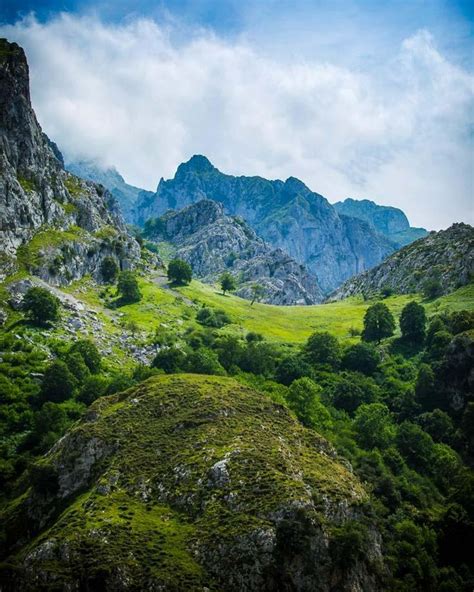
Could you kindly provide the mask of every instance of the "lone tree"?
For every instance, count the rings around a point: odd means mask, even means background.
[[[439,276],[436,275],[427,279],[424,283],[422,289],[424,297],[429,300],[434,299],[443,294],[443,288]]]
[[[179,285],[185,285],[190,283],[192,279],[192,269],[190,265],[186,262],[182,260],[178,259],[174,259],[169,262],[167,273],[168,280],[172,283]]]
[[[60,300],[44,288],[36,287],[31,287],[26,293],[23,300],[23,309],[34,324],[43,325],[57,320],[59,316]]]
[[[227,291],[232,291],[236,289],[236,283],[234,278],[230,273],[226,272],[221,275],[220,280],[220,285],[224,296]]]
[[[422,343],[425,337],[426,329],[426,315],[424,307],[414,301],[407,304],[403,309],[400,318],[400,327],[403,339],[411,343]]]
[[[126,304],[131,303],[138,302],[141,298],[141,294],[139,289],[138,282],[134,274],[130,271],[125,271],[120,273],[117,286],[117,291],[121,298],[122,303]]]
[[[255,301],[260,301],[263,297],[265,293],[265,290],[263,286],[259,284],[253,284],[251,288],[252,296],[251,305],[253,305]]]
[[[110,256],[106,256],[103,260],[101,264],[101,274],[104,282],[108,283],[112,283],[116,280],[119,273],[119,268],[114,258]]]
[[[375,341],[379,343],[382,339],[393,335],[395,328],[395,321],[393,315],[384,303],[376,303],[367,309],[364,319],[364,329],[362,335],[362,339],[365,341]]]

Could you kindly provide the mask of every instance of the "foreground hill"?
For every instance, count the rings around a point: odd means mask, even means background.
[[[429,233],[423,228],[419,228],[411,227],[407,218],[403,211],[397,208],[388,206],[381,206],[369,200],[356,200],[348,198],[342,202],[338,202],[333,205],[340,215],[341,214],[361,219],[365,221],[375,230],[388,238],[394,245],[398,249],[414,241],[427,235]]]
[[[28,269],[51,283],[62,284],[89,273],[99,277],[101,261],[107,256],[114,257],[122,268],[133,266],[139,258],[140,250],[135,240],[129,236],[112,195],[105,188],[83,180],[65,171],[60,152],[41,130],[30,102],[28,66],[24,52],[17,44],[0,39],[0,241],[3,248],[0,257],[0,275],[4,276],[18,269]]]
[[[4,520],[9,558],[3,573],[3,590],[73,589],[142,590],[181,590],[262,591],[290,589],[295,591],[378,590],[375,570],[381,563],[378,536],[367,515],[367,496],[358,480],[338,460],[330,445],[315,433],[300,426],[285,409],[231,379],[193,375],[157,376],[128,392],[96,401],[82,422],[69,432],[34,469],[23,495],[7,509]],[[340,527],[366,515],[366,553],[338,563],[329,559],[337,555]]]
[[[189,263],[192,267],[194,275],[207,281],[216,282],[220,274],[225,271],[232,273],[238,282],[237,294],[252,299],[252,288],[256,283],[263,290],[261,302],[281,305],[312,304],[322,301],[322,294],[315,279],[299,264],[280,249],[273,249],[261,239],[255,233],[242,219],[225,215],[222,204],[208,200],[202,200],[177,212],[170,211],[160,218],[149,220],[145,228],[146,235],[151,239],[171,242],[176,249],[175,255]]]
[[[271,245],[282,249],[316,276],[323,293],[333,290],[346,279],[377,264],[395,249],[389,240],[372,229],[367,222],[338,214],[334,207],[322,196],[313,192],[296,178],[289,178],[285,182],[278,180],[270,181],[260,177],[236,177],[222,173],[203,156],[193,156],[189,161],[180,165],[173,179],[160,181],[156,194],[139,200],[136,205],[136,222],[142,225],[150,218],[157,218],[170,209],[179,209],[203,199],[208,199],[222,203],[227,214],[240,216],[254,228],[258,235]]]
[[[438,291],[445,294],[449,293],[459,287],[467,284],[472,280],[474,273],[474,229],[468,224],[458,223],[443,231],[435,232],[405,247],[391,256],[379,266],[352,279],[345,283],[331,296],[330,300],[339,300],[350,296],[363,294],[368,295],[379,292],[386,287],[396,293],[402,294],[422,292],[428,282],[436,282]]]

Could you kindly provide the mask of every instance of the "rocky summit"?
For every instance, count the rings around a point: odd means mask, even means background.
[[[3,277],[16,269],[25,269],[53,283],[60,285],[89,273],[99,277],[101,260],[107,255],[115,258],[122,268],[132,267],[139,257],[139,246],[128,233],[114,198],[104,187],[83,180],[65,171],[60,151],[42,131],[31,105],[29,87],[29,71],[24,51],[17,44],[1,39],[0,45],[0,240],[3,249],[0,258],[0,273]]]
[[[393,244],[363,220],[338,214],[337,210],[322,196],[313,192],[296,178],[289,178],[285,182],[278,180],[270,181],[260,177],[239,177],[223,174],[204,157],[197,155],[179,166],[173,179],[160,181],[156,194],[139,200],[136,205],[136,221],[142,225],[149,218],[158,217],[169,209],[178,209],[202,199],[209,199],[222,203],[227,214],[240,216],[248,222],[262,238],[275,248],[281,248],[299,263],[305,265],[311,273],[315,275],[323,292],[327,293],[352,276],[376,265],[395,249]]]
[[[342,590],[376,592],[383,563],[380,554],[380,536],[371,521],[367,492],[324,439],[299,425],[285,408],[228,378],[184,375],[156,377],[123,394],[100,399],[89,410],[85,418],[69,432],[34,469],[5,517],[8,559],[2,570],[2,590],[113,590],[259,592],[281,590],[304,592]],[[344,531],[365,519],[365,552],[339,560]]]
[[[338,213],[366,221],[374,230],[388,238],[394,245],[398,249],[414,241],[427,235],[429,233],[423,228],[419,228],[411,227],[407,218],[403,211],[397,208],[379,205],[368,199],[358,200],[348,198],[342,202],[335,203],[334,206]]]
[[[241,218],[225,215],[223,204],[209,200],[202,200],[177,212],[171,211],[158,219],[149,220],[145,228],[148,237],[156,240],[167,241],[173,244],[176,256],[190,264],[196,276],[211,283],[216,281],[221,273],[227,271],[236,277],[238,287],[237,294],[245,298],[253,299],[253,286],[258,284],[262,291],[261,302],[284,305],[305,304],[313,304],[322,301],[322,293],[317,284],[316,279],[309,274],[303,265],[299,264],[281,249],[274,249],[256,235],[255,231]]]
[[[431,232],[427,237],[420,239],[398,251],[377,267],[354,278],[345,283],[331,296],[329,300],[339,300],[350,296],[364,294],[368,295],[377,293],[386,287],[394,293],[400,294],[422,292],[428,282],[436,282],[438,286],[438,294],[445,294],[469,283],[474,275],[474,229],[468,224],[458,223],[443,231]]]

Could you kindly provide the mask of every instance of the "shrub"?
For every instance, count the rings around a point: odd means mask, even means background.
[[[60,303],[59,299],[44,288],[36,287],[31,287],[26,293],[23,300],[23,310],[25,311],[32,322],[38,325],[46,325],[47,323],[56,321],[59,316]]]
[[[443,292],[443,288],[440,280],[438,277],[434,277],[428,279],[423,283],[422,290],[424,297],[430,300],[441,296]]]
[[[95,400],[105,394],[109,385],[108,379],[101,375],[90,375],[85,381],[81,388],[77,397],[78,400],[88,406]]]
[[[276,369],[276,380],[279,382],[288,386],[295,380],[305,376],[310,377],[312,374],[312,368],[305,360],[301,354],[292,354],[283,358],[279,363]]]
[[[153,367],[162,369],[167,373],[173,373],[183,371],[186,364],[186,356],[183,351],[175,347],[169,347],[171,348],[163,349],[157,353],[152,363]]]
[[[220,364],[217,353],[207,348],[201,348],[187,357],[187,371],[199,374],[221,375],[225,375],[226,373],[222,365]]]
[[[229,317],[225,311],[218,309],[217,310],[210,308],[204,307],[197,312],[196,319],[200,324],[208,327],[219,328],[223,327],[225,325],[230,323],[231,321]]]
[[[303,424],[317,428],[328,428],[331,424],[331,417],[329,412],[321,401],[320,394],[321,396],[322,388],[309,378],[306,377],[295,380],[288,389],[287,397],[287,401],[291,409],[294,411],[298,418]]]
[[[78,383],[83,383],[90,375],[90,371],[84,360],[83,356],[78,352],[73,352],[69,351],[65,357],[65,361],[69,369],[73,375],[76,379]]]
[[[112,283],[116,280],[119,273],[119,268],[114,258],[110,256],[106,256],[102,261],[101,266],[101,274],[104,282],[108,283]]]
[[[117,289],[119,295],[122,303],[127,304],[137,302],[141,300],[141,294],[139,289],[138,282],[134,274],[130,271],[125,271],[120,273],[118,280]]]
[[[361,446],[368,449],[375,447],[384,448],[390,444],[395,434],[395,430],[389,409],[384,405],[380,403],[374,403],[370,404],[363,404],[356,411],[354,423],[357,433],[356,437]]]
[[[168,280],[172,283],[179,285],[185,285],[190,283],[192,279],[192,269],[190,265],[186,262],[182,260],[178,259],[174,259],[169,262],[167,273]]]

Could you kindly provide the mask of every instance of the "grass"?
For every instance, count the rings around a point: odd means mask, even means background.
[[[19,176],[17,179],[19,183],[25,192],[33,192],[37,190],[37,188],[34,182],[34,181]]]
[[[51,228],[45,228],[36,233],[28,243],[19,247],[17,253],[17,259],[20,269],[29,269],[33,268],[41,263],[41,252],[44,250],[51,250],[66,245],[71,242],[83,241],[86,240],[86,231],[76,226],[72,226],[66,231],[62,231]]]

